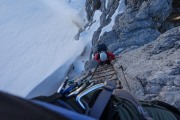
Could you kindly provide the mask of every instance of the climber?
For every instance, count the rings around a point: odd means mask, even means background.
[[[110,64],[111,61],[115,59],[115,55],[112,53],[108,51],[101,51],[100,53],[96,53],[94,57],[95,60],[101,65],[106,64]]]
[[[95,54],[94,59],[101,65],[106,64],[110,64],[111,61],[115,59],[115,55],[112,53],[108,51],[107,52],[107,48],[106,44],[102,43],[102,44],[97,45],[97,49],[98,53]]]

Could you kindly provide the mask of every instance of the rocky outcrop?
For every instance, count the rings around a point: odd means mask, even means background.
[[[114,65],[117,71],[118,75],[121,80],[123,88],[128,90],[134,93],[139,99],[146,100],[153,100],[155,99],[164,101],[173,105],[180,109],[180,48],[180,29],[179,25],[178,18],[180,12],[179,5],[180,5],[178,0],[125,0],[126,8],[124,12],[117,15],[116,17],[114,26],[112,26],[112,31],[106,32],[101,34],[103,27],[109,24],[111,20],[110,18],[115,11],[118,7],[119,0],[100,0],[101,5],[98,9],[103,12],[100,18],[102,23],[94,34],[92,39],[92,43],[93,51],[95,52],[96,45],[103,42],[107,44],[110,51],[122,56]],[[92,59],[85,63],[85,70],[94,68],[98,64]],[[89,15],[89,19],[93,17],[93,14]],[[124,71],[120,68],[121,64],[124,68]],[[126,79],[123,76],[123,72],[124,72]],[[94,14],[95,10],[94,8],[93,12]]]
[[[90,61],[86,61],[84,67],[86,71],[94,68],[99,64],[93,59],[88,60]]]
[[[166,31],[175,27],[180,26],[180,1],[178,0],[173,0],[172,6],[172,10],[170,15],[168,17],[162,24],[159,28],[159,31],[162,33],[166,32]]]
[[[170,14],[172,10],[172,0],[148,0],[150,1],[144,0],[126,0],[126,7],[125,11],[117,16],[112,31],[108,32],[106,32],[100,36],[103,27],[107,25],[111,22],[111,18],[112,16],[115,12],[118,7],[119,3],[119,0],[87,0],[86,9],[89,20],[91,21],[93,20],[93,16],[94,12],[98,9],[93,9],[94,7],[92,6],[97,6],[100,4],[101,6],[97,8],[102,11],[102,14],[100,18],[100,24],[99,28],[95,31],[92,40],[92,44],[94,48],[97,44],[101,43],[105,43],[109,46],[109,50],[113,52],[120,48],[124,48],[125,49],[131,46],[139,46],[139,47],[150,42],[154,41],[160,34],[159,30],[162,24]],[[95,1],[97,2],[92,2]]]
[[[180,108],[180,54],[180,27],[179,27],[172,29],[159,36],[155,41],[137,49],[121,54],[122,56],[115,65],[116,68],[119,75],[123,82],[124,79],[121,74],[122,71],[119,67],[121,64],[124,68],[124,72],[127,80],[130,87],[130,91],[134,93],[137,97],[142,99],[143,100],[151,100],[155,99],[164,101],[173,105],[179,108]],[[124,82],[123,86],[124,88],[129,90],[126,83]]]
[[[113,27],[113,28],[118,36],[119,38],[117,41],[117,42],[111,44],[110,47],[114,49],[109,49],[113,51],[113,52],[120,47],[122,48],[126,48],[132,46],[141,46],[150,42],[154,41],[160,34],[158,30],[158,29],[163,21],[167,18],[171,11],[171,0],[151,0],[147,1],[143,0],[139,1],[140,0],[127,0],[127,7],[124,13],[123,14],[119,14],[116,18],[115,24]]]

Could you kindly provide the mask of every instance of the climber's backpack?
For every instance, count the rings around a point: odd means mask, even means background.
[[[122,90],[120,90],[120,91],[115,94],[117,95],[113,95],[110,100],[104,112],[101,117],[101,119],[106,120],[111,120],[109,119],[118,120],[180,120],[180,111],[174,107],[168,104],[161,101],[139,101],[131,95],[128,91]]]
[[[102,44],[97,45],[97,50],[99,54],[101,51],[107,51],[108,49],[106,45],[107,44],[102,43]]]
[[[110,84],[103,86],[101,89],[99,88],[92,91],[87,94],[84,94],[84,95],[81,100],[82,101],[81,106],[77,101],[79,100],[75,97],[65,98],[56,94],[53,95],[39,100],[43,100],[52,104],[57,105],[82,114],[85,114],[92,117],[97,119],[108,120],[180,120],[180,111],[174,107],[166,103],[159,101],[139,101],[129,92],[125,90],[116,90],[115,94],[112,95],[113,90],[115,85],[111,84]],[[88,93],[86,92],[91,90],[89,87],[84,93]],[[81,107],[84,106],[84,109]]]

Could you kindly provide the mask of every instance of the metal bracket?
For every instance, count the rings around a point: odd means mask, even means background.
[[[106,85],[104,83],[100,83],[100,84],[95,85],[87,89],[79,94],[76,98],[76,100],[84,110],[85,108],[85,107],[81,101],[81,98],[85,95],[93,91],[94,90],[102,88],[102,87]]]

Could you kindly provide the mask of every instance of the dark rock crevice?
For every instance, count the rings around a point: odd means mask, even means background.
[[[143,100],[161,100],[168,103],[172,105],[176,105],[178,104],[180,99],[180,95],[178,94],[180,91],[180,57],[180,52],[179,45],[180,37],[179,39],[180,30],[179,32],[180,27],[176,27],[166,32],[161,35],[154,41],[148,44],[136,49],[122,53],[121,52],[122,57],[118,60],[119,64],[126,67],[126,73],[130,76],[128,80],[129,83],[134,85],[130,85],[133,92],[138,97]],[[176,106],[179,108],[180,106]],[[139,86],[134,86],[137,85]],[[140,91],[138,90],[141,89]]]
[[[170,14],[165,21],[163,21],[162,25],[157,29],[162,33],[163,33],[169,30],[170,29],[171,29],[175,27],[180,26],[180,1],[178,0],[173,0],[172,5],[172,10]]]

